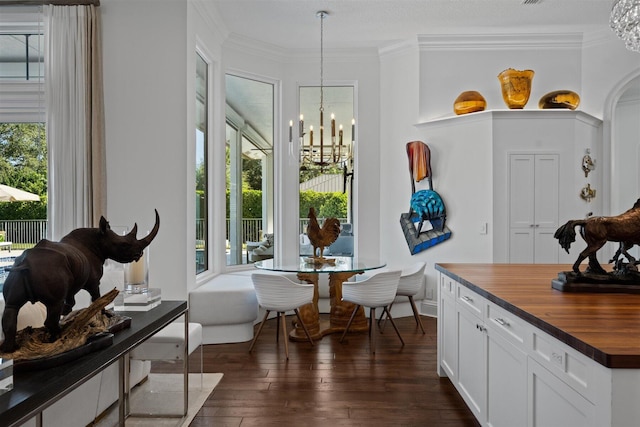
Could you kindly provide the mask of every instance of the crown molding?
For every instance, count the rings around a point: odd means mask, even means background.
[[[205,23],[224,41],[229,36],[229,31],[223,20],[221,20],[221,16],[214,2],[203,0],[192,0],[191,4],[193,5],[195,11],[199,13]]]
[[[574,33],[553,33],[531,34],[514,33],[492,34],[454,34],[418,35],[418,46],[421,51],[450,50],[499,50],[528,49],[534,50],[542,48],[547,49],[578,49],[582,47],[583,33],[578,32]]]
[[[388,58],[407,54],[416,53],[419,51],[418,40],[416,39],[407,39],[394,44],[382,47],[377,51],[381,59],[384,58]]]

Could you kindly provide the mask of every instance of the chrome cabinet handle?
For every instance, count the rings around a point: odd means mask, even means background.
[[[485,326],[477,324],[476,323],[476,328],[482,332],[485,332],[487,330]]]
[[[465,295],[461,297],[461,299],[467,302],[473,302],[473,299],[470,297],[466,295]]]
[[[496,323],[497,323],[502,326],[506,326],[508,327],[510,326],[509,322],[508,322],[501,318],[498,318],[494,319]]]

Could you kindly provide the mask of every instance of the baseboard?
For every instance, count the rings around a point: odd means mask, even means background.
[[[437,304],[435,301],[427,300],[423,300],[420,305],[420,309],[419,310],[421,314],[426,316],[433,317],[437,317]]]

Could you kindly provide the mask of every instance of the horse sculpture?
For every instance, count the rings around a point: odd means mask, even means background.
[[[142,255],[143,251],[158,234],[160,220],[156,209],[155,214],[155,224],[148,236],[137,240],[137,223],[128,234],[121,236],[112,231],[106,219],[101,216],[98,228],[80,228],[73,230],[58,242],[54,242],[44,239],[16,259],[4,283],[3,292],[5,307],[2,317],[2,328],[5,339],[0,347],[0,351],[9,353],[17,350],[16,335],[18,310],[26,303],[40,301],[46,306],[47,314],[45,321],[49,342],[54,342],[60,335],[60,316],[70,313],[75,303],[75,295],[82,289],[88,290],[93,302],[100,297],[99,283],[103,273],[103,264],[107,258],[123,263],[137,261]]]
[[[617,264],[620,255],[624,254],[632,265],[636,260],[628,254],[627,250],[636,244],[640,244],[640,199],[638,199],[632,208],[617,216],[605,217],[594,217],[578,220],[570,220],[556,230],[554,237],[558,239],[561,246],[568,254],[571,243],[575,241],[575,227],[580,225],[580,232],[588,247],[580,253],[572,268],[575,273],[580,274],[579,266],[584,259],[589,258],[589,271],[593,273],[606,274],[606,272],[599,263],[596,257],[596,252],[609,241],[620,243],[620,247],[611,261]]]

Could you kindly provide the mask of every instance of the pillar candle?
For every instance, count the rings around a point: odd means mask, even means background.
[[[140,259],[131,263],[126,270],[127,276],[124,281],[128,284],[142,284],[146,283],[146,270],[147,266],[146,261],[146,255],[144,251]]]

